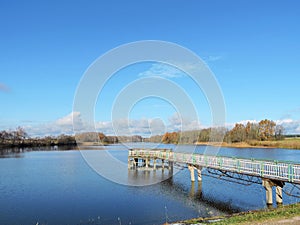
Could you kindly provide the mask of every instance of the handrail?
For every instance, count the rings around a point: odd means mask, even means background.
[[[175,162],[182,163],[191,164],[196,166],[200,166],[219,170],[233,172],[253,176],[272,179],[277,180],[300,184],[300,164],[291,163],[278,161],[271,161],[248,159],[242,159],[233,157],[217,156],[213,156],[194,153],[186,153],[174,152],[170,149],[153,149],[149,150],[143,149],[130,149],[129,153],[129,157],[149,157],[158,159],[162,159]]]

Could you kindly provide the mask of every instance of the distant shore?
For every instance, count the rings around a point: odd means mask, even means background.
[[[220,142],[197,142],[194,144],[199,145],[205,145],[223,147],[242,148],[279,148],[292,149],[299,150],[300,148],[300,139],[298,138],[293,138],[291,139],[287,139],[275,141],[259,141],[239,142],[234,143]]]
[[[254,146],[249,144],[245,142],[232,143],[222,142],[196,142],[195,145],[213,146],[220,147],[224,147],[241,148],[272,148],[268,146]]]
[[[241,148],[274,148],[291,149],[300,150],[300,138],[287,138],[283,140],[265,141],[258,141],[254,140],[246,142],[237,142],[233,143],[221,142],[198,142],[194,143],[195,145],[214,146],[222,147]],[[0,149],[9,148],[39,147],[56,146],[65,146],[63,145],[72,146],[80,146],[84,147],[93,146],[97,146],[101,145],[104,146],[113,144],[111,143],[104,143],[100,144],[99,142],[80,142],[76,143],[75,139],[67,135],[64,139],[50,139],[52,140],[44,139],[36,140],[32,139],[28,139],[20,141],[12,142],[0,143]],[[186,144],[184,143],[178,143],[181,144]]]

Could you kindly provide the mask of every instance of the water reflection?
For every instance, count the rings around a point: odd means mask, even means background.
[[[133,184],[135,186],[143,186],[142,184],[146,185],[149,184],[154,184],[162,181],[169,180],[167,181],[172,180],[173,175],[172,170],[166,169],[161,169],[163,168],[158,169],[148,168],[143,167],[136,169],[137,168],[128,169],[128,182],[129,184]]]
[[[191,186],[189,194],[189,197],[193,199],[200,200],[202,199],[202,182],[191,182]],[[197,185],[197,190],[196,188]],[[196,183],[198,184],[195,184]]]
[[[22,153],[24,152],[24,149],[20,148],[13,148],[11,149],[0,149],[0,158],[19,158],[23,157]]]
[[[73,150],[77,150],[77,148],[73,146],[68,145],[64,145],[62,146],[48,146],[38,147],[34,147],[10,148],[0,148],[0,158],[20,158],[25,156],[23,154],[27,152],[44,151],[62,151]]]
[[[161,224],[165,222],[165,216],[164,209],[167,208],[169,221],[176,221],[200,216],[205,217],[261,208],[265,207],[265,191],[261,185],[244,186],[204,176],[202,182],[191,183],[188,169],[183,167],[174,169],[173,175],[167,168],[154,170],[124,170],[124,178],[137,181],[148,180],[166,180],[153,185],[138,187],[123,186],[109,181],[95,173],[84,161],[79,151],[62,151],[58,149],[41,148],[37,149],[6,149],[0,152],[0,157],[8,159],[0,159],[0,170],[6,172],[0,174],[0,224],[42,224],[85,224],[89,223],[118,224],[118,217],[125,224]],[[231,155],[237,154],[241,156],[266,155],[270,149],[262,149],[263,153],[259,153],[260,150],[226,149],[221,148],[221,153]],[[111,150],[111,155],[127,165],[128,153],[122,145],[106,146],[105,149]],[[299,160],[299,151],[279,150],[272,150],[270,155],[287,159],[295,158]],[[284,195],[284,204],[294,203],[300,200]],[[116,171],[108,164],[103,164],[99,167],[106,167],[112,174]],[[91,156],[100,157],[102,151],[90,151]],[[196,148],[201,152],[201,147]]]

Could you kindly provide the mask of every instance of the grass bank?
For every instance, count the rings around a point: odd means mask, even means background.
[[[300,203],[296,204],[288,205],[273,209],[254,211],[235,214],[225,217],[204,218],[200,218],[183,221],[176,224],[199,224],[199,223],[203,224],[224,225],[233,225],[240,224],[244,225],[255,224],[276,224],[277,221],[283,224],[300,224]]]
[[[259,141],[253,140],[246,142],[229,143],[225,142],[198,142],[195,144],[199,145],[203,145],[220,146],[225,147],[244,148],[277,148],[296,149],[300,149],[300,138],[288,138],[283,140],[265,141]]]
[[[249,141],[249,143],[248,144],[252,146],[259,147],[261,146],[275,148],[281,148],[296,149],[300,149],[300,139],[298,138],[287,138],[283,140],[271,141]]]

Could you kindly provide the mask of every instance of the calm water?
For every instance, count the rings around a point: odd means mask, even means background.
[[[162,224],[167,220],[168,222],[186,219],[194,217],[206,217],[261,208],[265,208],[265,192],[262,186],[257,184],[247,186],[224,181],[209,177],[203,176],[202,186],[197,183],[191,185],[188,169],[183,169],[170,179],[154,185],[141,187],[126,186],[114,183],[100,176],[89,167],[79,151],[71,150],[67,151],[27,151],[20,153],[9,153],[8,151],[0,156],[0,224],[54,224]],[[288,161],[300,161],[300,151],[275,149],[247,149],[221,148],[219,154],[247,158],[280,159]],[[122,161],[126,162],[128,153],[123,145],[105,147],[110,154]],[[300,199],[284,195],[284,205],[300,201]],[[198,146],[196,152],[205,152],[205,147]],[[191,149],[193,146],[181,146],[182,149]],[[98,150],[87,151],[93,154]],[[132,171],[127,175],[132,177]],[[159,176],[166,175],[160,172]],[[170,145],[165,147],[175,147]]]

